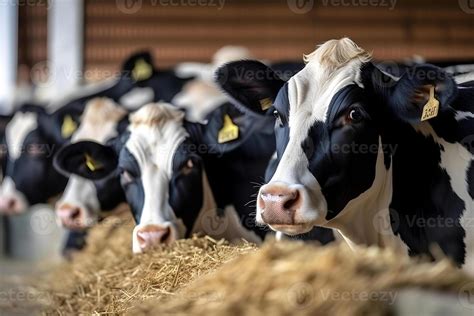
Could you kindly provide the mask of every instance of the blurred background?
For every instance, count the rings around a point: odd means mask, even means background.
[[[131,53],[139,49],[148,48],[152,50],[158,67],[171,67],[182,61],[208,62],[216,49],[229,44],[246,46],[256,58],[272,61],[287,60],[300,60],[303,53],[311,52],[317,44],[329,39],[349,36],[367,50],[372,50],[376,58],[400,61],[417,55],[431,61],[465,61],[474,59],[474,0],[257,0],[37,0],[1,0],[1,22],[2,26],[1,39],[2,87],[12,86],[12,82],[40,84],[47,80],[56,82],[50,89],[62,92],[65,85],[74,85],[84,81],[96,81],[109,77],[119,70],[121,61]],[[7,99],[12,92],[8,89],[3,89],[0,99]],[[54,89],[54,85],[59,85],[60,89]]]

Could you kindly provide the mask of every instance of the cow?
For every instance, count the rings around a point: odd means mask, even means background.
[[[61,225],[69,229],[78,230],[83,230],[92,226],[98,222],[100,211],[111,211],[119,209],[128,208],[123,204],[127,203],[117,174],[115,177],[109,177],[100,181],[94,181],[80,177],[72,174],[61,197],[55,205],[56,213],[60,221]],[[72,137],[71,142],[77,142],[83,140],[92,140],[97,142],[103,144],[123,133],[128,125],[128,111],[110,99],[106,98],[94,98],[87,103],[83,116],[81,118],[81,123],[79,127]]]
[[[130,116],[130,123],[126,133],[122,134],[106,146],[90,141],[80,141],[63,147],[55,157],[56,168],[66,174],[76,174],[83,177],[95,180],[112,177],[119,171],[121,184],[137,224],[133,231],[133,253],[139,253],[148,250],[158,244],[169,243],[177,239],[187,237],[196,232],[202,232],[213,236],[236,240],[242,238],[254,242],[259,242],[264,232],[254,232],[245,228],[235,210],[248,202],[248,184],[237,181],[234,177],[236,172],[240,172],[240,178],[262,173],[266,167],[260,167],[261,159],[257,159],[253,169],[251,165],[246,165],[246,171],[240,163],[238,170],[216,168],[214,158],[224,152],[226,147],[230,153],[235,149],[248,149],[248,157],[258,156],[254,142],[246,136],[248,130],[253,127],[246,125],[239,130],[239,139],[248,146],[234,144],[216,143],[219,137],[223,140],[221,131],[224,119],[228,127],[236,126],[232,121],[234,115],[229,111],[223,116],[216,112],[220,122],[204,126],[198,123],[189,123],[184,120],[184,112],[167,103],[152,103],[141,108]],[[219,193],[211,189],[209,173],[214,177],[214,186],[218,177],[221,182]],[[242,188],[242,192],[231,189],[236,186]],[[235,203],[240,194],[246,197]],[[209,169],[219,169],[210,173]],[[228,193],[219,195],[223,191]]]
[[[80,118],[88,100],[100,96],[107,97],[117,102],[129,109],[135,109],[148,102],[160,100],[171,100],[188,79],[177,78],[172,70],[159,70],[155,69],[151,55],[146,52],[139,52],[126,59],[123,64],[120,76],[94,86],[87,86],[79,91],[53,101],[48,105],[48,109],[54,109],[52,113],[39,106],[25,106],[16,111],[11,121],[6,128],[6,135],[9,158],[3,183],[0,192],[0,213],[7,214],[16,214],[26,211],[30,205],[51,202],[61,193],[67,183],[67,179],[55,170],[52,163],[54,153],[63,145],[68,142],[80,123]]]
[[[240,61],[227,64],[216,71],[216,81],[235,103],[255,113],[273,112],[276,118],[275,129],[277,160],[275,171],[270,179],[259,189],[256,211],[256,221],[276,231],[291,235],[307,232],[315,226],[332,228],[338,231],[349,245],[374,245],[393,248],[403,254],[437,256],[442,252],[460,266],[473,266],[474,230],[471,223],[474,218],[474,166],[473,162],[474,104],[474,82],[456,84],[451,75],[439,67],[427,64],[411,66],[399,79],[389,76],[378,69],[371,61],[371,55],[347,38],[326,42],[305,57],[306,67],[286,82],[275,75],[271,69],[257,61]],[[271,100],[271,106],[262,108],[262,100]]]

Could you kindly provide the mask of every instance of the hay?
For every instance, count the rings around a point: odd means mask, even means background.
[[[267,243],[259,250],[251,244],[233,245],[206,237],[181,240],[171,246],[158,248],[153,252],[141,255],[132,255],[130,235],[134,224],[129,218],[114,218],[102,223],[91,231],[87,248],[70,262],[56,270],[53,276],[48,279],[47,288],[51,301],[44,313],[50,315],[87,314],[172,315],[287,315],[291,314],[306,315],[373,315],[388,314],[395,295],[402,289],[420,288],[445,293],[459,294],[461,289],[474,291],[474,283],[464,274],[455,268],[446,260],[434,264],[400,257],[390,251],[376,248],[360,248],[355,253],[342,245],[321,247],[302,244],[297,242]]]
[[[204,238],[195,237],[185,240],[181,240],[168,247],[164,246],[159,248],[152,252],[141,255],[132,255],[131,248],[131,232],[133,228],[133,221],[129,218],[122,218],[112,217],[91,230],[88,240],[88,246],[80,253],[74,256],[71,262],[60,267],[49,277],[45,283],[48,287],[41,289],[49,293],[50,303],[43,313],[49,315],[82,314],[122,314],[130,308],[144,300],[152,298],[161,299],[171,295],[183,286],[196,278],[216,269],[224,263],[243,253],[254,251],[256,247],[247,243],[233,247],[224,241],[216,241],[208,237]]]
[[[243,256],[224,266],[216,272],[194,282],[174,296],[163,301],[152,300],[133,309],[129,315],[273,315],[379,315],[390,314],[390,306],[395,298],[398,290],[416,288],[427,289],[458,294],[460,289],[474,290],[474,283],[464,274],[452,266],[447,260],[434,264],[426,262],[416,262],[407,258],[402,258],[389,251],[376,248],[361,248],[355,254],[343,245],[322,247],[310,246],[297,243],[269,243],[257,252]]]

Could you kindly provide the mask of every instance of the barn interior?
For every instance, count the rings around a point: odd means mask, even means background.
[[[261,250],[249,243],[237,246],[209,238],[196,238],[178,242],[175,248],[159,247],[155,253],[136,258],[132,253],[130,235],[133,228],[128,214],[113,215],[111,221],[93,228],[85,249],[71,256],[64,251],[69,231],[61,226],[52,204],[45,202],[31,206],[21,214],[0,214],[0,315],[27,315],[41,313],[49,315],[82,314],[214,314],[285,315],[289,314],[400,315],[415,314],[426,315],[453,313],[470,316],[474,307],[474,279],[461,273],[446,260],[436,264],[421,261],[399,260],[394,253],[370,248],[360,250],[360,261],[353,259],[347,249],[339,245],[320,250],[318,246],[269,242]],[[222,62],[216,54],[222,47],[242,47],[245,59],[255,59],[270,63],[303,61],[303,56],[327,40],[348,37],[365,49],[389,71],[399,72],[401,64],[432,63],[444,67],[457,65],[456,71],[474,72],[474,1],[469,0],[115,0],[19,0],[0,2],[0,115],[7,117],[26,102],[40,102],[47,110],[55,110],[61,100],[86,86],[93,86],[120,75],[125,60],[134,53],[149,51],[155,68],[174,71],[185,65],[198,65],[207,80],[212,80],[213,72]],[[271,269],[269,275],[260,279],[258,267],[267,264]],[[318,262],[313,269],[309,264],[299,265],[306,257]],[[278,280],[278,268],[288,273],[288,280]],[[341,264],[341,276],[330,269]],[[239,276],[239,267],[246,272]],[[248,263],[253,269],[244,270]],[[117,219],[120,224],[109,224]],[[229,285],[235,285],[235,294]]]

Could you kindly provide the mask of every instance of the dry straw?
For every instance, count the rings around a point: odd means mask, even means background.
[[[176,315],[349,315],[377,315],[390,313],[390,299],[399,289],[416,288],[427,289],[458,295],[461,288],[474,291],[474,285],[468,277],[445,260],[435,264],[402,258],[389,251],[375,248],[360,248],[355,253],[341,245],[322,247],[306,245],[301,243],[267,243],[259,251],[252,244],[232,245],[206,237],[178,241],[172,246],[158,248],[151,253],[135,256],[131,254],[130,235],[132,228],[132,221],[116,218],[94,228],[90,236],[88,248],[69,263],[57,270],[47,284],[53,300],[45,313],[54,315],[83,314]]]

